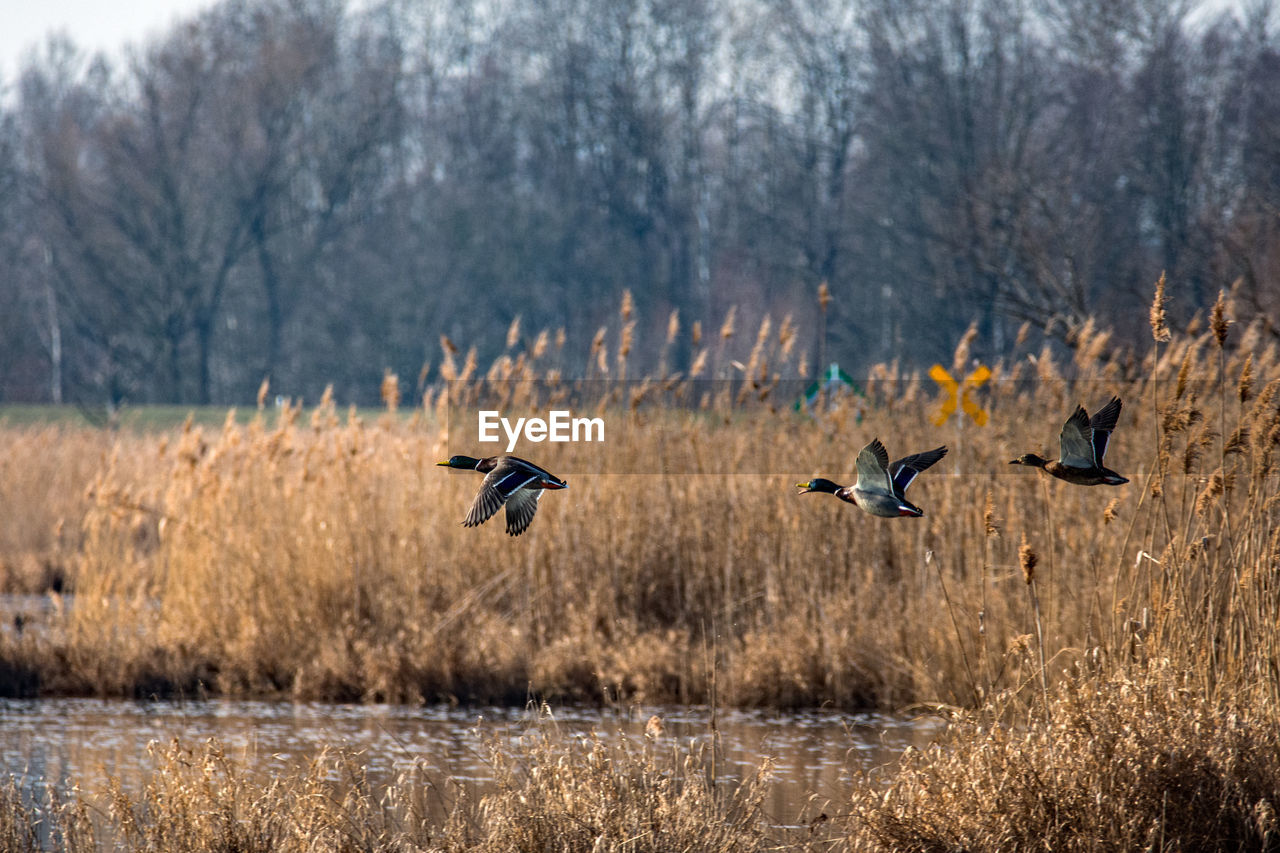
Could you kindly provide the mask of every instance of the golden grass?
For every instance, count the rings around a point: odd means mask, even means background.
[[[1280,730],[1265,691],[1205,694],[1191,676],[1168,664],[1154,664],[1104,676],[1084,674],[1054,691],[1051,725],[1010,722],[987,712],[963,712],[944,741],[923,751],[911,751],[882,779],[867,776],[851,786],[848,810],[818,815],[804,825],[781,826],[764,808],[773,785],[767,762],[737,778],[719,778],[709,750],[617,735],[562,735],[549,715],[519,738],[493,737],[482,750],[494,783],[482,792],[469,783],[435,778],[426,766],[414,766],[385,787],[371,785],[359,755],[338,750],[319,755],[306,766],[268,783],[226,754],[218,743],[153,745],[154,769],[139,790],[127,790],[117,781],[70,780],[76,787],[25,795],[15,778],[0,790],[0,843],[6,851],[62,850],[71,853],[101,851],[486,851],[792,851],[1271,850],[1280,845],[1276,808],[1280,770]]]
[[[574,469],[570,491],[548,494],[529,533],[509,540],[497,520],[473,531],[458,526],[479,477],[434,467],[448,449],[443,402],[430,396],[413,416],[342,417],[327,400],[308,418],[292,408],[281,419],[113,440],[74,431],[6,431],[5,499],[48,491],[48,502],[0,522],[4,566],[33,558],[65,569],[73,595],[32,630],[0,634],[0,674],[10,690],[128,695],[200,691],[350,700],[526,702],[527,697],[856,709],[942,706],[958,721],[944,747],[910,756],[885,789],[855,787],[851,810],[795,844],[824,849],[1275,849],[1280,666],[1280,355],[1256,326],[1231,327],[1228,305],[1215,306],[1208,331],[1171,331],[1159,298],[1151,316],[1158,348],[1145,354],[1115,350],[1106,333],[1085,327],[1069,362],[1044,351],[1013,356],[980,393],[990,426],[933,426],[934,389],[888,365],[873,370],[864,399],[812,419],[769,397],[775,376],[799,373],[792,325],[763,326],[735,364],[735,314],[709,342],[694,323],[695,374],[743,377],[701,402],[686,378],[650,381],[689,389],[692,411],[653,411],[622,384],[635,326],[627,308],[614,344],[604,328],[592,341],[594,380],[605,383],[616,467],[595,475]],[[706,768],[687,756],[671,764],[613,743],[546,740],[492,756],[507,781],[501,794],[473,806],[462,798],[437,836],[410,819],[421,785],[336,801],[298,781],[288,788],[205,784],[207,803],[152,793],[119,799],[116,817],[134,849],[270,848],[292,849],[280,814],[302,815],[316,849],[627,849],[756,849],[765,843],[752,786],[731,795],[696,783]],[[850,483],[856,449],[878,434],[895,456],[947,443],[952,453],[911,488],[924,519],[878,520],[823,496],[797,496],[790,484],[815,473]],[[1133,481],[1120,489],[1074,487],[1006,464],[1024,450],[1054,451],[1060,423],[1078,401],[1092,410],[1114,393],[1126,401],[1107,462]],[[498,380],[556,379],[554,364],[565,337],[542,334],[531,352],[508,352],[484,374]],[[458,368],[448,341],[440,374],[463,396],[480,380],[473,350]],[[25,808],[10,797],[0,829],[21,846]],[[951,373],[967,373],[972,334],[964,337]],[[525,409],[541,402],[512,384],[508,403]],[[382,387],[390,409],[401,405],[399,383],[389,376]],[[182,763],[164,765],[159,784],[180,784]],[[582,464],[572,449],[547,467]],[[355,825],[372,834],[343,841]]]
[[[303,768],[264,785],[216,743],[152,745],[154,769],[140,791],[128,792],[114,778],[70,794],[23,795],[15,779],[0,790],[0,841],[10,853],[56,848],[67,853],[93,853],[104,849],[174,853],[221,851],[479,851],[483,853],[547,850],[572,851],[762,851],[774,848],[782,833],[771,833],[761,810],[768,779],[767,764],[745,779],[716,779],[703,751],[633,743],[624,736],[571,738],[559,735],[549,716],[511,745],[494,738],[484,750],[494,781],[489,794],[436,778],[417,766],[381,790],[370,784],[358,755],[338,750],[321,754]],[[442,805],[447,813],[443,822],[430,816]]]
[[[1050,725],[1011,726],[974,714],[957,723],[946,743],[907,756],[885,791],[868,785],[854,793],[854,849],[908,851],[1272,850],[1280,846],[1280,826],[1276,819],[1280,781],[1280,736],[1272,697],[1249,690],[1206,695],[1194,677],[1165,663],[1103,678],[1086,677],[1057,692]]]
[[[458,525],[480,478],[434,467],[448,447],[442,397],[409,416],[343,417],[327,399],[308,417],[292,407],[273,425],[229,417],[221,430],[115,437],[64,429],[7,431],[4,481],[18,514],[0,523],[0,563],[70,566],[75,601],[55,611],[38,636],[6,637],[0,649],[8,666],[35,674],[41,691],[124,695],[201,691],[345,700],[516,702],[535,696],[591,701],[710,702],[781,707],[898,708],[915,701],[974,707],[1006,691],[1039,691],[1081,661],[1209,658],[1201,678],[1265,677],[1278,641],[1274,568],[1280,546],[1275,463],[1280,417],[1276,348],[1259,346],[1249,331],[1236,348],[1220,348],[1214,331],[1176,336],[1147,364],[1100,359],[1107,337],[1084,330],[1073,362],[1056,364],[1048,351],[1002,366],[981,395],[992,425],[934,427],[934,391],[886,366],[873,372],[866,397],[816,420],[771,402],[744,380],[694,412],[649,411],[609,385],[613,470],[666,470],[653,475],[575,473],[570,491],[548,494],[529,533],[509,540],[497,520],[472,531]],[[825,496],[794,494],[795,478],[818,473],[850,483],[856,449],[878,434],[896,456],[947,442],[952,454],[917,480],[910,495],[927,513],[923,519],[877,520]],[[1073,487],[1006,463],[1022,450],[1055,448],[1058,426],[1078,400],[1092,409],[1114,392],[1127,402],[1107,460],[1134,481],[1118,489]],[[768,361],[788,358],[764,328],[745,367],[769,388]],[[539,376],[535,359],[503,356],[489,372],[499,378]],[[1019,559],[1037,558],[1035,583],[1029,589]],[[554,460],[576,464],[571,447]]]
[[[101,466],[116,437],[94,429],[49,425],[18,428],[0,427],[0,505],[4,508],[0,531],[0,589],[7,593],[37,593],[62,587],[80,541],[80,523],[89,507],[84,488]]]

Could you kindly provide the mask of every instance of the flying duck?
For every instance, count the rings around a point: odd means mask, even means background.
[[[824,492],[833,494],[841,500],[852,503],[869,514],[882,517],[923,516],[925,512],[905,499],[905,492],[917,475],[939,461],[948,451],[945,446],[899,459],[890,466],[887,451],[877,437],[861,450],[856,460],[857,480],[854,485],[842,487],[832,481],[820,478],[797,484],[802,493]]]
[[[1102,484],[1116,486],[1129,482],[1127,478],[1104,466],[1103,461],[1111,433],[1115,429],[1122,404],[1118,397],[1114,397],[1090,419],[1084,408],[1079,405],[1063,425],[1060,435],[1060,458],[1051,462],[1031,452],[1011,460],[1010,464],[1024,465],[1038,468],[1055,477],[1079,485],[1091,486]]]
[[[526,460],[510,455],[497,456],[478,459],[463,455],[454,455],[450,459],[438,462],[439,466],[485,472],[486,476],[462,524],[467,527],[479,526],[494,515],[502,506],[506,505],[506,532],[512,536],[518,536],[526,530],[534,518],[540,498],[544,490],[556,490],[568,488],[567,483],[544,469]]]

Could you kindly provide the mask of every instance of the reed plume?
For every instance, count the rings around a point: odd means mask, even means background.
[[[1225,303],[1226,297],[1225,291],[1220,289],[1217,299],[1211,309],[1210,320],[1210,329],[1214,339],[1220,350],[1225,347],[1230,320],[1226,316],[1226,307]]]
[[[1170,341],[1171,333],[1167,325],[1165,304],[1166,274],[1162,272],[1155,286],[1155,291],[1149,314],[1149,321],[1152,332],[1153,340],[1158,343]]]

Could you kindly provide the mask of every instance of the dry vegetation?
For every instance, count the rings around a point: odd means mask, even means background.
[[[627,424],[610,470],[661,470],[651,476],[574,471],[582,458],[533,456],[571,481],[570,491],[549,494],[528,534],[509,540],[496,522],[472,531],[458,525],[479,478],[433,466],[447,452],[475,451],[443,433],[445,402],[432,395],[414,413],[397,412],[398,383],[383,388],[391,412],[371,419],[340,415],[327,399],[309,415],[294,407],[272,427],[261,419],[208,433],[194,427],[164,438],[102,437],[74,432],[9,430],[3,488],[28,492],[63,477],[47,504],[0,524],[4,566],[65,566],[74,595],[33,630],[5,633],[0,650],[10,690],[128,695],[204,691],[348,700],[524,702],[528,697],[859,709],[938,705],[956,714],[955,740],[910,758],[888,788],[857,791],[853,809],[802,843],[864,849],[1264,849],[1276,846],[1280,583],[1280,356],[1255,325],[1233,325],[1221,299],[1205,328],[1169,334],[1153,309],[1154,348],[1130,354],[1090,327],[1080,331],[1072,360],[1021,351],[980,394],[992,418],[988,428],[932,425],[935,389],[886,365],[872,373],[865,398],[814,419],[769,396],[774,374],[796,374],[795,329],[763,327],[737,367],[732,317],[715,341],[692,334],[698,375],[740,377],[694,412],[655,413],[619,384],[608,417]],[[461,802],[437,842],[452,849],[548,849],[551,838],[578,838],[554,849],[622,849],[739,849],[763,845],[749,787],[732,796],[699,785],[696,757],[668,767],[615,745],[546,743],[494,757],[528,766],[502,793],[473,808]],[[885,522],[823,497],[797,497],[791,483],[815,473],[850,483],[857,448],[879,434],[895,456],[947,443],[953,452],[911,488],[926,517]],[[1093,410],[1114,393],[1126,403],[1107,461],[1133,482],[1117,489],[1073,487],[1006,464],[1024,450],[1055,451],[1058,427],[1077,401]],[[275,796],[286,798],[294,821],[317,801],[304,781],[254,794],[235,825],[287,834]],[[524,352],[516,335],[488,378],[554,378],[555,350],[544,334]],[[634,327],[625,305],[612,353],[605,329],[591,345],[601,382],[624,377]],[[440,372],[457,395],[478,381],[473,358],[458,368],[449,345]],[[352,847],[431,846],[406,823]],[[281,834],[220,849],[293,849]],[[355,804],[349,820],[380,825],[371,803]],[[958,346],[953,373],[968,370],[969,337]],[[130,825],[163,819],[159,800]]]
[[[1280,734],[1270,690],[1239,689],[1206,692],[1193,676],[1165,663],[1103,679],[1087,677],[1061,688],[1050,703],[1048,724],[1012,727],[970,717],[958,725],[946,745],[908,755],[885,791],[866,787],[854,795],[859,840],[864,848],[903,851],[966,850],[1266,850],[1280,848],[1276,810],[1280,793]]]
[[[661,749],[649,742],[561,737],[547,716],[513,746],[493,740],[485,751],[495,780],[495,792],[476,802],[467,790],[441,783],[421,767],[408,771],[384,790],[377,790],[366,778],[358,755],[337,751],[320,755],[307,766],[266,786],[248,781],[250,774],[213,741],[196,748],[177,743],[153,747],[154,771],[140,793],[126,793],[113,780],[100,795],[66,798],[52,792],[25,793],[14,778],[0,790],[0,849],[14,853],[52,848],[69,853],[88,853],[103,849],[197,853],[208,851],[479,851],[485,853],[540,850],[591,851],[622,849],[650,853],[774,849],[774,843],[787,843],[786,831],[767,833],[760,806],[767,788],[767,766],[746,780],[716,780],[702,753]],[[440,801],[446,801],[447,818],[434,819]]]
[[[321,755],[304,768],[265,785],[212,741],[196,748],[178,743],[153,747],[154,772],[140,791],[126,791],[114,780],[74,790],[24,791],[15,776],[0,791],[0,847],[7,851],[232,851],[581,851],[748,851],[1273,850],[1280,846],[1275,806],[1280,788],[1280,742],[1272,704],[1257,692],[1207,695],[1183,673],[1163,663],[1141,671],[1139,677],[1085,677],[1059,688],[1050,705],[1052,724],[1007,724],[983,714],[964,714],[945,743],[906,755],[887,781],[867,779],[853,788],[849,812],[814,817],[807,825],[779,826],[763,807],[771,784],[767,762],[743,778],[719,778],[708,752],[613,736],[561,736],[548,716],[515,742],[494,738],[484,747],[494,789],[483,796],[416,766],[384,788],[370,784],[359,755],[337,751]]]

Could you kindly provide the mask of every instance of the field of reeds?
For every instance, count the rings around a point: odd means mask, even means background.
[[[591,343],[602,412],[614,427],[607,449],[520,450],[570,480],[570,490],[547,494],[529,532],[512,540],[498,518],[475,530],[459,526],[480,476],[436,467],[450,452],[482,455],[457,417],[457,401],[485,383],[558,383],[554,356],[564,337],[508,335],[508,352],[484,373],[446,342],[438,386],[410,407],[389,375],[383,414],[343,412],[330,399],[274,417],[148,434],[42,427],[7,428],[0,450],[0,502],[0,563],[9,592],[54,589],[51,606],[0,635],[0,688],[9,693],[123,696],[228,694],[356,701],[627,702],[939,711],[955,717],[954,738],[936,752],[914,754],[888,782],[851,791],[851,809],[784,843],[827,849],[1269,849],[1280,845],[1275,822],[1280,681],[1280,353],[1262,323],[1234,317],[1225,298],[1187,329],[1168,331],[1158,295],[1149,342],[1123,344],[1091,326],[1077,332],[1069,356],[1019,343],[973,396],[990,416],[984,427],[956,418],[935,426],[941,395],[930,379],[885,364],[859,380],[862,393],[797,411],[780,380],[813,372],[789,321],[740,341],[731,316],[717,336],[689,330],[693,367],[686,376],[626,377],[634,327],[629,308]],[[342,818],[383,827],[378,838],[450,849],[584,849],[673,849],[763,849],[779,842],[753,818],[751,785],[728,794],[706,783],[696,758],[620,754],[620,746],[546,743],[496,759],[528,763],[516,786],[431,832],[362,815]],[[947,443],[952,452],[911,487],[924,518],[879,520],[824,495],[796,495],[795,481],[817,475],[850,484],[857,449],[878,435],[895,457]],[[1114,394],[1125,404],[1106,459],[1132,482],[1119,488],[1070,486],[1007,462],[1026,450],[1056,456],[1058,428],[1077,402],[1094,411]],[[231,803],[238,828],[276,819],[280,796],[305,815],[311,781]],[[647,405],[648,395],[677,393],[710,382],[686,409]],[[947,369],[959,377],[972,369],[970,334]],[[548,400],[509,394],[510,406],[544,411]],[[632,815],[617,826],[577,809]],[[140,803],[146,821],[164,820],[164,807]],[[249,841],[218,849],[288,849]],[[582,841],[546,847],[576,827]],[[682,332],[674,319],[663,352]]]
[[[1280,740],[1273,709],[1257,691],[1203,693],[1188,674],[1163,664],[1062,685],[1045,708],[1052,722],[1000,725],[981,713],[961,714],[946,740],[924,751],[911,751],[882,778],[858,778],[844,803],[820,803],[782,821],[765,806],[772,783],[768,761],[733,776],[718,775],[712,750],[609,735],[566,737],[544,716],[516,741],[489,740],[482,750],[495,784],[482,797],[465,783],[451,783],[416,765],[384,787],[370,783],[359,755],[337,749],[266,785],[218,743],[153,745],[151,775],[140,790],[127,790],[115,779],[79,781],[75,788],[25,789],[16,775],[0,788],[0,848],[15,853],[44,850],[90,853],[106,850],[206,853],[210,851],[603,851],[910,851],[1275,850],[1280,843],[1276,814]]]

